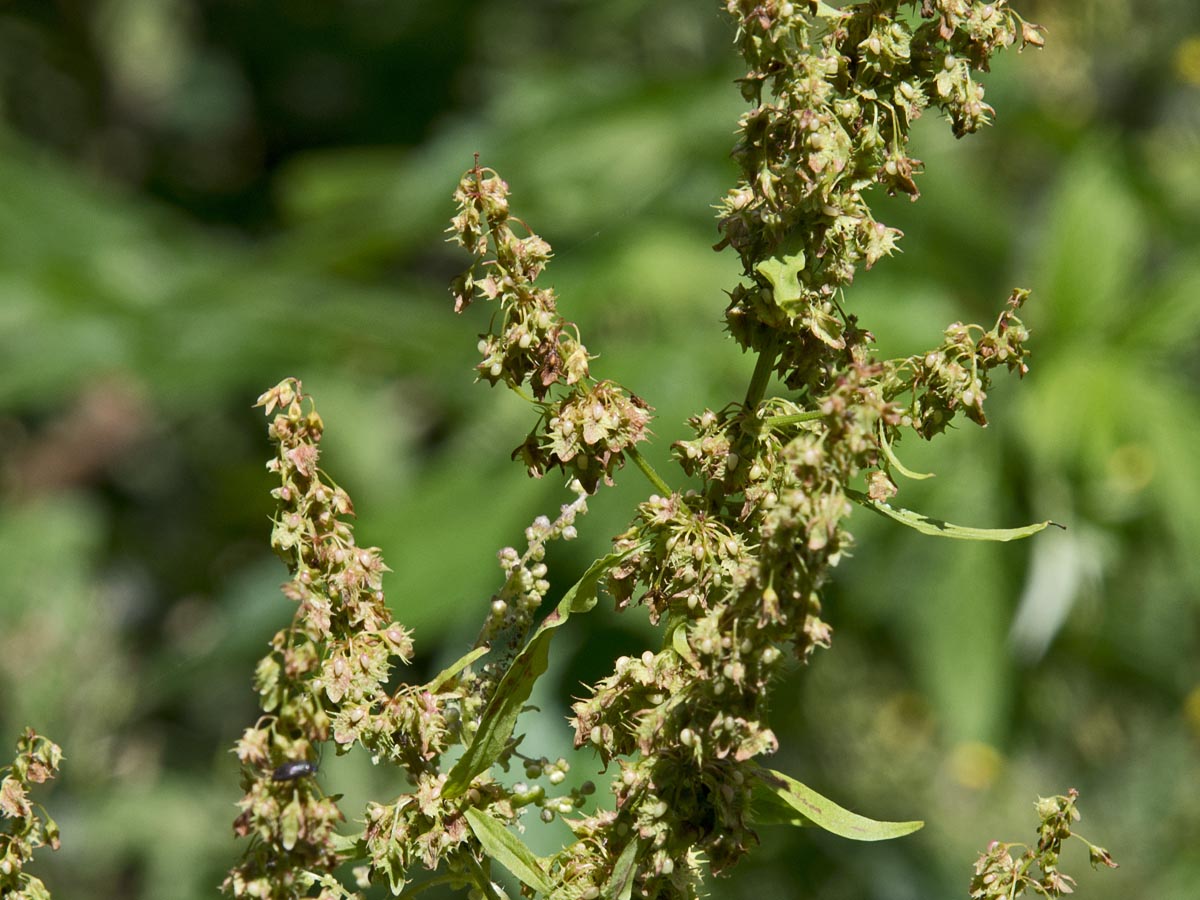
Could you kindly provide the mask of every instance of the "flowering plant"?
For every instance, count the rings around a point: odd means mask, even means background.
[[[953,323],[929,351],[901,359],[877,359],[845,295],[856,274],[894,252],[901,233],[876,219],[867,200],[872,187],[917,198],[921,162],[908,154],[911,123],[933,105],[961,138],[991,118],[978,77],[994,53],[1013,44],[1041,46],[1041,33],[1000,0],[882,0],[851,4],[726,0],[747,73],[738,82],[746,103],[733,153],[742,175],[719,206],[719,249],[732,248],[743,265],[724,314],[729,334],[756,359],[744,396],[690,418],[693,437],[673,445],[680,487],[653,470],[637,449],[649,436],[650,406],[614,381],[597,379],[579,329],[560,314],[558,295],[541,281],[552,248],[511,211],[509,185],[477,161],[459,182],[450,235],[473,259],[451,288],[457,313],[480,301],[497,306],[479,346],[478,378],[518,393],[534,408],[534,425],[513,454],[535,478],[562,471],[573,499],[526,529],[526,548],[499,551],[503,580],[487,604],[480,636],[467,654],[428,682],[389,688],[393,666],[411,658],[412,641],[383,598],[381,553],[355,542],[350,499],[317,464],[324,423],[298,380],[288,378],[260,397],[278,453],[268,466],[279,480],[273,544],[293,573],[283,592],[297,605],[292,624],[277,634],[255,677],[264,715],[237,742],[245,793],[234,829],[252,843],[223,886],[234,897],[358,896],[335,875],[353,861],[357,888],[383,882],[400,897],[442,882],[492,900],[505,894],[494,863],[509,871],[525,894],[564,900],[698,897],[706,872],[725,873],[749,851],[759,828],[774,823],[813,825],[855,840],[888,840],[920,829],[922,822],[880,822],[849,812],[763,760],[778,747],[766,706],[771,684],[788,656],[802,663],[831,641],[832,629],[822,617],[821,589],[851,543],[846,521],[855,504],[927,534],[960,539],[1008,541],[1038,533],[1051,523],[994,530],[957,526],[892,505],[900,477],[920,478],[899,460],[895,447],[909,432],[930,440],[961,414],[980,425],[993,371],[1027,372],[1027,330],[1019,317],[1028,292],[1014,290],[990,327]],[[663,632],[661,646],[621,659],[572,706],[576,748],[593,752],[613,771],[611,805],[584,811],[593,783],[562,791],[569,762],[525,753],[516,726],[559,628],[594,607],[603,586],[622,609],[640,603]],[[610,483],[630,460],[654,489],[606,555],[592,564],[539,624],[535,615],[551,589],[544,557],[549,541],[573,539],[589,495]],[[331,739],[339,753],[358,747],[404,773],[409,790],[365,808],[358,831],[340,834],[341,810],[311,777],[319,747]],[[1074,811],[1074,795],[1042,815],[1046,839],[1035,854],[1047,877],[1035,881],[994,846],[978,865],[972,897],[1029,886],[1049,896],[1071,887],[1055,866]],[[546,821],[562,816],[576,839],[549,858],[537,857],[519,837],[526,807]],[[502,776],[519,760],[525,781]]]

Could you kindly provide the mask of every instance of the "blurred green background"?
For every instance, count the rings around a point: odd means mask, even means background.
[[[58,898],[210,898],[237,852],[230,827],[239,793],[231,743],[255,717],[251,668],[291,609],[276,589],[286,572],[269,551],[268,442],[253,398],[286,374],[301,376],[328,424],[324,465],[357,499],[360,539],[384,548],[392,608],[417,634],[413,680],[426,677],[469,645],[500,575],[493,553],[565,498],[556,478],[532,483],[507,456],[531,424],[526,408],[471,382],[476,340],[489,311],[454,317],[445,285],[464,260],[442,237],[455,181],[476,150],[512,184],[515,209],[557,249],[547,276],[598,359],[593,371],[625,383],[658,410],[651,459],[662,469],[688,414],[741,396],[752,365],[721,335],[720,314],[738,271],[732,254],[714,254],[711,206],[735,177],[727,154],[740,104],[730,30],[715,1],[407,0],[12,0],[0,3],[0,695],[0,740],[8,746],[29,723],[65,747],[65,775],[41,796],[62,827],[64,847],[35,864]],[[851,523],[860,543],[827,596],[835,646],[777,687],[778,766],[865,815],[927,820],[917,836],[882,845],[850,844],[820,833],[763,830],[760,851],[712,888],[714,898],[817,897],[826,900],[964,897],[973,857],[992,839],[1032,838],[1034,797],[1080,788],[1084,835],[1110,848],[1123,868],[1093,875],[1078,848],[1065,865],[1096,900],[1192,900],[1200,889],[1200,394],[1200,7],[1192,0],[1028,0],[1017,7],[1049,28],[1045,51],[1005,55],[986,83],[999,125],[962,143],[932,114],[918,124],[915,154],[927,162],[920,204],[880,199],[880,217],[905,230],[904,253],[860,277],[848,297],[889,356],[923,349],[954,319],[989,321],[1012,285],[1032,286],[1033,372],[994,387],[987,431],[967,426],[930,445],[907,441],[899,455],[938,478],[901,484],[904,505],[966,524],[1002,527],[1050,517],[1070,527],[1015,546],[936,542],[860,512]],[[565,705],[617,655],[657,643],[641,611],[601,610],[560,636],[526,745],[554,756],[569,746]],[[561,591],[622,527],[647,486],[633,469],[595,498],[578,542],[554,550],[550,576]],[[358,757],[325,756],[321,778],[353,817],[366,796],[392,797],[404,787]],[[531,841],[544,851],[567,837],[561,824],[531,827]],[[595,778],[599,764],[581,755],[572,774]]]

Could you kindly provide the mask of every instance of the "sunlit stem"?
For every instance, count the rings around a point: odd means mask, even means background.
[[[631,445],[624,450],[654,487],[665,497],[669,497],[674,492],[635,447]]]
[[[776,341],[774,337],[770,344],[760,352],[746,395],[744,405],[747,410],[754,410],[763,399],[776,361]]]

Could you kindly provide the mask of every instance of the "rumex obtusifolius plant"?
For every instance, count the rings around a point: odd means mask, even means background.
[[[1062,846],[1072,836],[1087,846],[1092,866],[1119,867],[1107,850],[1092,844],[1073,831],[1072,824],[1081,818],[1075,804],[1079,793],[1072,788],[1067,794],[1049,798],[1039,798],[1036,807],[1039,816],[1038,841],[1035,846],[993,841],[976,862],[975,875],[970,884],[970,897],[974,900],[1000,900],[1024,895],[1027,891],[1047,898],[1073,893],[1075,880],[1057,869]],[[1023,851],[1014,856],[1013,849]],[[1033,877],[1036,871],[1041,877]]]
[[[61,749],[46,737],[27,728],[17,744],[15,757],[10,765],[0,766],[0,897],[13,900],[44,900],[51,895],[40,879],[24,871],[25,865],[30,862],[36,849],[47,845],[56,850],[61,846],[58,826],[41,805],[30,800],[28,795],[33,785],[41,784],[56,777],[63,755]]]
[[[298,380],[288,378],[261,396],[278,453],[268,466],[279,479],[273,544],[292,570],[283,592],[297,605],[293,624],[276,635],[255,676],[264,715],[238,741],[245,793],[234,829],[252,842],[223,886],[235,897],[356,896],[334,873],[353,862],[357,887],[384,882],[399,896],[442,882],[488,899],[503,896],[494,863],[510,871],[526,894],[565,900],[698,897],[705,872],[725,873],[754,846],[755,828],[774,823],[814,824],[850,839],[881,840],[913,832],[921,822],[877,822],[849,812],[763,762],[779,745],[768,721],[767,696],[786,654],[801,662],[831,642],[832,629],[822,617],[820,591],[851,542],[845,521],[856,503],[924,533],[963,539],[1007,541],[1037,533],[1049,522],[1001,531],[960,527],[892,506],[897,476],[914,477],[892,449],[909,431],[930,440],[961,414],[981,425],[993,369],[1025,374],[1027,330],[1018,316],[1028,292],[1015,289],[990,328],[953,323],[929,352],[890,361],[871,356],[872,334],[847,310],[846,289],[857,275],[894,251],[901,233],[876,220],[865,198],[873,186],[917,198],[920,163],[908,153],[909,128],[929,105],[942,110],[960,137],[990,121],[978,74],[1000,48],[1042,44],[1041,33],[1002,2],[923,0],[848,4],[727,1],[747,73],[738,82],[746,102],[733,154],[742,177],[719,205],[720,243],[739,255],[743,279],[731,287],[724,319],[731,336],[757,359],[744,397],[690,419],[694,437],[671,448],[692,489],[674,489],[644,461],[636,446],[649,437],[650,406],[617,383],[593,377],[590,352],[541,277],[552,256],[550,245],[511,212],[509,185],[477,161],[458,184],[451,236],[474,260],[452,286],[456,312],[482,301],[498,306],[479,344],[478,378],[521,394],[535,408],[535,425],[513,454],[535,478],[561,470],[575,499],[526,529],[526,548],[499,551],[503,582],[486,605],[484,625],[472,650],[426,684],[387,688],[393,665],[411,657],[412,641],[383,598],[381,554],[355,543],[350,498],[317,466],[323,423]],[[584,814],[592,783],[561,793],[569,763],[525,754],[514,730],[558,628],[594,607],[602,584],[621,609],[640,603],[663,632],[661,648],[619,660],[572,708],[576,748],[590,748],[612,773],[612,804]],[[589,495],[609,483],[630,459],[654,487],[606,556],[594,562],[539,625],[534,616],[550,588],[544,556],[549,541],[573,538]],[[357,746],[405,773],[409,790],[366,806],[359,831],[341,835],[342,812],[311,775],[317,748],[330,739],[340,753]],[[1042,813],[1044,840],[1018,873],[994,847],[981,860],[972,896],[989,897],[1001,871],[1048,896],[1070,888],[1055,866],[1074,808],[1074,795]],[[536,857],[518,837],[526,806],[565,820],[577,839],[549,858]],[[520,761],[527,781],[501,780]],[[1045,878],[1027,876],[1035,858]]]

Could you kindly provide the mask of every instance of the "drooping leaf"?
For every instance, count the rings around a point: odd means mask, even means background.
[[[873,500],[866,495],[853,489],[846,489],[846,495],[861,505],[927,535],[964,540],[1005,542],[1031,536],[1051,525],[1061,528],[1066,527],[1048,520],[1017,528],[1005,529],[989,529],[960,526],[916,512]]]
[[[433,694],[437,694],[457,675],[469,665],[487,653],[489,649],[486,645],[475,648],[443,670],[426,685],[425,689]]]
[[[923,828],[923,821],[886,822],[869,819],[847,810],[798,781],[778,771],[759,768],[755,774],[753,801],[755,821],[761,824],[815,825],[838,836],[860,841],[877,841],[898,838]]]
[[[499,757],[512,734],[521,711],[532,690],[535,680],[547,670],[550,641],[556,629],[566,622],[571,614],[590,611],[596,605],[599,580],[606,572],[633,553],[645,549],[645,545],[640,544],[621,552],[610,554],[594,562],[575,585],[568,590],[554,611],[546,617],[500,681],[483,715],[471,744],[449,773],[441,793],[444,798],[451,799],[462,794],[476,776],[491,766]]]
[[[618,857],[609,878],[602,889],[600,896],[601,900],[630,900],[633,885],[639,846],[639,840],[634,835],[627,843]]]
[[[924,480],[934,477],[934,473],[919,473],[905,466],[896,455],[890,441],[887,436],[886,431],[881,424],[880,429],[880,446],[891,467],[901,474],[910,479],[917,480]]]
[[[473,833],[489,856],[507,869],[523,883],[541,893],[547,894],[553,889],[543,861],[538,857],[511,831],[503,824],[482,810],[472,807],[466,809],[464,814]]]

